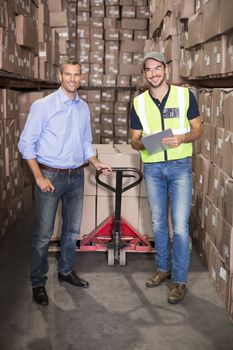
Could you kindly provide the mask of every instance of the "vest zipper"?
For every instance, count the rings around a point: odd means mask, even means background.
[[[164,119],[162,114],[160,111],[161,118],[161,122],[162,130],[165,130],[164,121]],[[168,160],[167,157],[168,159],[167,154],[167,150],[164,150],[164,161],[166,161]]]

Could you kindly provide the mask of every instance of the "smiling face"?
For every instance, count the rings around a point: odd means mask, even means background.
[[[149,84],[151,87],[156,88],[161,86],[165,81],[166,68],[163,63],[160,62],[153,59],[147,59],[144,64],[144,72],[146,80]]]
[[[79,64],[74,64],[76,65],[70,64],[64,64],[62,70],[59,74],[59,78],[61,85],[61,87],[64,92],[69,98],[73,99],[76,95],[77,90],[80,85],[81,79],[81,68]]]

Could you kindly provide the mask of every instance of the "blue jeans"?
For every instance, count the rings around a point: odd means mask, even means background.
[[[188,274],[190,257],[189,250],[189,219],[192,197],[192,179],[191,158],[155,163],[144,163],[144,174],[148,197],[149,204],[152,216],[152,229],[154,237],[156,250],[155,259],[157,270],[165,272],[171,270],[172,274],[172,279],[174,283],[186,283]],[[167,207],[168,197],[171,205],[171,218],[173,231],[172,254],[171,252],[167,221]]]
[[[58,271],[65,275],[69,274],[72,270],[75,262],[76,254],[76,248],[77,238],[80,232],[80,228],[83,204],[84,182],[84,172],[82,168],[78,172],[68,173],[51,172],[47,170],[42,170],[43,175],[51,180],[55,188],[55,192],[42,192],[38,186],[35,187],[36,215],[36,228],[33,236],[32,245],[32,257],[31,280],[32,287],[36,287],[40,285],[45,285],[47,279],[48,265],[48,250],[49,244],[53,231],[55,218],[59,200],[62,200],[62,219],[63,221],[60,242],[60,255],[58,263]]]

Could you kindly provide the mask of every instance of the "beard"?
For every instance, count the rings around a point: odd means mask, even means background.
[[[151,80],[147,80],[150,86],[154,88],[160,87],[164,82],[165,80],[165,74],[162,78],[161,76],[161,80],[160,80],[156,83]]]

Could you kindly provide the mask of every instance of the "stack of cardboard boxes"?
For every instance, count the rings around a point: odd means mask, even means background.
[[[179,84],[183,83],[190,84],[195,80],[195,85],[198,86],[198,80],[208,77],[211,88],[198,89],[197,94],[199,102],[200,113],[203,118],[204,131],[201,140],[195,143],[195,154],[193,164],[193,202],[191,220],[191,233],[196,243],[197,249],[202,260],[208,267],[210,278],[232,319],[233,317],[233,301],[232,297],[233,285],[233,213],[232,209],[233,189],[233,125],[231,112],[233,105],[233,95],[231,82],[233,73],[232,58],[232,49],[233,23],[231,14],[233,10],[233,2],[221,0],[180,0],[175,2],[167,0],[158,0],[151,3],[150,39],[146,43],[145,50],[155,49],[164,52],[168,62],[168,69],[170,81]],[[215,78],[225,77],[222,88],[215,88]]]
[[[90,166],[85,169],[85,177],[84,206],[81,227],[80,238],[90,233],[105,221],[109,217],[113,215],[115,211],[115,193],[97,184],[95,177],[95,172],[94,167]],[[152,239],[152,232],[151,223],[144,180],[140,184],[123,193],[122,198],[121,215],[137,232]],[[100,144],[94,146],[98,157],[101,161],[114,167],[121,167],[141,169],[142,171],[142,166],[139,153],[133,150],[130,145],[114,145]],[[54,231],[52,239],[56,241],[60,237],[62,221],[61,216],[61,207],[60,205],[57,213]],[[114,172],[108,177],[101,175],[101,180],[114,188],[116,187],[116,173]],[[135,181],[135,178],[123,178],[123,187],[124,187]],[[127,172],[123,174],[135,175],[137,180],[137,175],[134,173]]]

